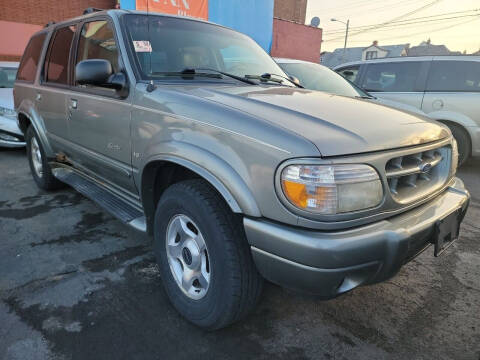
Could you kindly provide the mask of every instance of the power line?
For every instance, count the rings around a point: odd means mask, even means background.
[[[338,16],[347,17],[353,15],[358,15],[359,12],[382,12],[386,10],[389,10],[393,8],[399,8],[409,6],[416,5],[421,1],[417,0],[402,0],[397,2],[386,5],[384,0],[380,6],[376,7],[376,6],[372,1],[367,4],[363,5],[361,9],[356,9],[344,10],[340,11],[328,12],[329,17],[334,17]],[[421,0],[424,1],[426,0]]]
[[[379,28],[387,25],[393,22],[410,16],[416,13],[424,10],[432,6],[433,6],[442,1],[443,0],[435,0],[431,2],[416,9],[396,17],[390,20],[374,26],[372,26],[372,28],[361,30],[348,35],[351,37],[364,33],[373,29]],[[331,39],[330,40],[330,41],[339,39],[343,38],[343,36]]]
[[[420,32],[411,33],[407,34],[403,34],[398,36],[390,36],[386,38],[376,39],[379,41],[386,41],[394,39],[405,38],[406,38],[418,35],[423,35],[428,36],[433,33],[438,32],[449,29],[459,26],[467,24],[475,21],[480,20],[480,15],[477,15],[476,17],[467,21],[463,21],[457,22],[456,23],[449,26],[444,26],[432,29],[433,30],[423,30]],[[358,41],[353,40],[352,43],[364,43],[368,40],[356,40]]]
[[[419,17],[397,21],[393,21],[388,25],[383,26],[385,27],[396,26],[400,26],[404,25],[433,21],[439,21],[447,19],[451,19],[451,17],[445,18],[439,18],[442,16],[461,14],[464,14],[473,12],[477,13],[480,12],[480,9],[472,9],[470,10],[451,12],[434,15]],[[370,24],[368,25],[359,26],[355,27],[350,28],[356,30],[372,28],[382,24]],[[324,34],[329,34],[344,33],[344,30],[333,30],[324,32]],[[473,16],[477,14],[469,14],[465,16]],[[433,19],[432,20],[426,20],[424,19]],[[437,18],[436,20],[431,18]],[[420,20],[422,21],[415,21]]]
[[[417,24],[422,24],[433,23],[433,25],[446,21],[448,22],[449,21],[462,18],[476,17],[480,15],[480,14],[471,14],[469,15],[457,16],[438,19],[434,19],[412,22],[386,26],[381,28],[369,30],[368,32],[375,32],[391,31],[394,29],[399,29],[399,28],[403,29],[412,27],[416,27],[419,25]],[[328,39],[324,40],[328,42]]]

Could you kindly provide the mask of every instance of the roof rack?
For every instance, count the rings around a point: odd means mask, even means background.
[[[55,24],[55,21],[51,21],[49,22],[44,26],[45,28]]]
[[[93,8],[95,7],[90,7],[88,8],[83,11],[83,15],[90,14],[96,12],[102,11],[105,9]]]

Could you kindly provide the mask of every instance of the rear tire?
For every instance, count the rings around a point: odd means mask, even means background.
[[[66,186],[52,175],[50,164],[49,166],[46,155],[41,143],[33,127],[34,126],[28,126],[25,138],[26,140],[26,148],[28,160],[33,178],[38,187],[44,190],[54,190]]]
[[[446,124],[450,129],[454,138],[457,142],[459,154],[458,167],[465,163],[470,156],[471,152],[471,141],[469,136],[466,130],[462,126],[451,123]]]
[[[216,191],[204,180],[196,179],[174,184],[165,191],[158,204],[155,216],[154,231],[154,249],[161,272],[161,277],[168,296],[174,307],[188,320],[198,326],[208,330],[215,330],[226,326],[243,318],[256,306],[262,290],[263,281],[254,264],[242,224],[240,215],[234,214]],[[188,279],[198,277],[199,281],[195,284],[196,280],[183,282],[184,276]],[[204,263],[192,272],[197,260]],[[205,254],[202,258],[196,257],[198,253]],[[193,251],[184,250],[188,247]],[[182,275],[187,273],[195,275]],[[195,242],[190,241],[195,238]]]

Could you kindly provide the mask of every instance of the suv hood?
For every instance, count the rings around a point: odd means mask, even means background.
[[[449,131],[442,125],[427,118],[394,109],[390,107],[372,103],[371,101],[340,96],[297,88],[283,87],[215,87],[194,88],[195,95],[229,106],[276,124],[298,134],[311,141],[319,150],[322,156],[344,155],[376,151],[411,146],[438,140],[449,136]]]

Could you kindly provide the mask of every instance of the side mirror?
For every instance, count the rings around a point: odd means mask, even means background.
[[[300,81],[297,77],[290,75],[289,76],[290,80],[294,82],[295,84],[300,85],[301,85]]]
[[[346,70],[345,72],[344,70],[342,74],[345,76],[353,76],[354,74],[354,72],[350,70]]]
[[[107,84],[109,79],[113,72],[111,64],[108,60],[100,59],[90,59],[81,61],[76,65],[75,70],[75,78],[77,83],[81,85],[92,85],[101,86]]]
[[[108,60],[100,59],[88,59],[80,62],[76,65],[75,72],[75,78],[77,83],[81,85],[90,85],[99,86],[116,90],[119,96],[126,97],[128,94],[127,78],[123,72],[113,73],[111,64]]]

